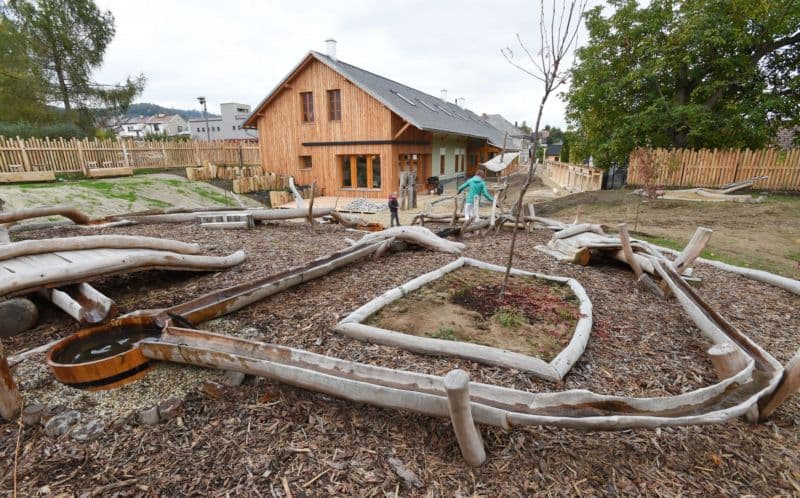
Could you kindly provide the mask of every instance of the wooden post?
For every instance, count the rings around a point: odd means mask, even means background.
[[[760,413],[762,419],[768,418],[777,408],[784,401],[800,389],[800,350],[798,350],[790,361],[786,364],[781,382],[771,396],[766,400]]]
[[[316,184],[316,180],[313,180],[311,186],[311,196],[309,200],[308,215],[307,220],[310,225],[314,225],[313,209],[315,194]]]
[[[198,141],[194,140],[196,141],[193,141],[193,146],[195,158],[196,165],[198,166],[202,166],[201,158],[199,148]]]
[[[2,343],[0,343],[0,417],[8,420],[12,420],[18,416],[20,412],[22,401],[15,382],[11,374]]]
[[[124,166],[126,167],[130,167],[130,163],[128,155],[128,152],[125,143],[124,139],[120,139],[120,142],[123,153],[123,158]]]
[[[77,152],[80,165],[80,168],[84,175],[88,177],[88,169],[84,153],[82,144],[80,140],[76,139],[75,141],[77,148]]]
[[[717,344],[711,347],[708,351],[709,357],[720,381],[727,379],[740,372],[747,364],[748,358],[739,349],[731,344],[723,343],[725,344]]]
[[[630,241],[629,234],[625,223],[621,223],[618,225],[619,231],[619,236],[625,258],[633,271],[637,282],[643,275],[643,271],[639,263],[634,256]]]
[[[698,227],[691,240],[680,254],[676,258],[673,263],[674,268],[679,274],[683,274],[684,272],[701,253],[714,231],[702,227]]]
[[[462,455],[469,465],[477,467],[483,464],[486,459],[485,449],[479,432],[473,420],[471,409],[469,391],[469,375],[463,370],[457,369],[449,372],[444,379],[444,385],[448,398],[448,405],[451,418]]]
[[[17,136],[17,139],[20,149],[22,159],[23,163],[23,167],[24,171],[31,171],[31,165],[26,149],[24,140]]]
[[[163,140],[160,141],[161,145],[162,157],[163,167],[166,168],[169,166],[169,162],[165,147],[164,142]]]

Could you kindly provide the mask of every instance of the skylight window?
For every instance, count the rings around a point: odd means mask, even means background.
[[[416,104],[408,98],[403,95],[395,90],[391,90],[391,92],[398,96],[401,99],[407,103],[412,106],[416,106]]]
[[[455,112],[454,111],[455,116],[456,116],[464,120],[467,120],[467,118]]]
[[[417,101],[430,110],[434,112],[438,112],[434,107],[419,99],[417,99]]]
[[[452,117],[453,117],[453,114],[448,111],[442,107],[438,105],[435,106],[444,113]]]

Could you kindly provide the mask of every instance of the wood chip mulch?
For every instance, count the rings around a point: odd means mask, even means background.
[[[481,468],[472,470],[463,461],[449,421],[352,403],[258,378],[225,390],[221,397],[211,397],[196,386],[186,391],[163,380],[163,398],[184,397],[183,414],[157,426],[139,426],[132,411],[116,414],[101,438],[88,443],[48,438],[40,426],[22,429],[17,476],[19,496],[51,495],[184,496],[421,496],[680,495],[800,495],[800,396],[794,395],[767,423],[752,425],[740,420],[720,425],[609,432],[584,432],[546,427],[505,430],[481,427],[489,461]],[[515,268],[577,278],[593,301],[595,325],[586,351],[562,384],[554,385],[519,372],[454,359],[430,357],[348,339],[332,330],[339,318],[391,288],[452,261],[454,256],[423,251],[408,251],[358,263],[245,308],[223,319],[227,332],[361,362],[440,375],[454,368],[466,369],[473,380],[538,392],[582,388],[600,393],[634,396],[670,396],[716,382],[705,352],[709,345],[673,300],[661,300],[637,287],[625,266],[605,262],[582,267],[561,264],[532,249],[549,238],[547,230],[531,234],[518,234]],[[263,276],[345,247],[345,237],[358,237],[338,227],[285,224],[261,226],[251,231],[219,231],[191,225],[151,225],[107,229],[103,232],[158,236],[202,243],[209,253],[222,254],[244,247],[250,256],[245,264],[218,274],[146,272],[103,279],[93,285],[117,301],[121,312],[175,305],[204,292]],[[698,266],[698,292],[734,324],[785,363],[797,350],[800,327],[800,297],[711,268]],[[38,329],[2,342],[10,355],[69,334],[79,327],[60,312],[44,306]],[[11,493],[15,449],[19,432],[17,423],[0,422],[0,494]],[[503,265],[511,233],[467,238],[466,256]],[[20,233],[25,238],[53,237],[53,231]],[[43,392],[55,388],[52,378],[36,388]],[[41,355],[29,361],[43,369]],[[135,406],[136,388],[126,392]]]

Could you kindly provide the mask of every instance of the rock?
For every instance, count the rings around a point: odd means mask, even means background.
[[[40,417],[40,421],[43,426],[53,417],[67,411],[67,407],[63,405],[47,405],[42,411]]]
[[[208,381],[204,381],[201,387],[201,391],[208,396],[215,399],[221,398],[224,394],[225,388],[222,384],[212,381],[206,380]]]
[[[347,204],[343,209],[343,211],[360,212],[377,212],[388,209],[388,202],[383,202],[379,203],[370,201],[363,198],[358,198]]]
[[[70,435],[74,440],[83,442],[87,441],[91,441],[98,438],[104,433],[105,425],[101,419],[93,419],[84,424],[79,424],[71,431]]]
[[[241,372],[233,371],[226,371],[221,380],[222,384],[233,387],[238,386],[242,384],[245,378],[245,374]]]
[[[23,424],[27,426],[34,425],[40,422],[42,417],[42,413],[45,409],[46,405],[37,403],[27,406],[25,406],[21,414]]]
[[[139,411],[138,417],[141,424],[146,425],[157,425],[160,421],[158,410],[158,406],[154,406],[149,409]]]
[[[416,474],[405,466],[402,461],[393,457],[387,460],[392,469],[404,482],[409,487],[420,488],[424,486],[423,482],[419,478]]]
[[[182,400],[179,398],[171,398],[160,403],[157,407],[160,420],[163,421],[171,419],[176,417],[180,414],[182,407]]]
[[[0,337],[8,337],[13,336],[30,329],[34,327],[38,321],[39,316],[37,306],[31,301],[24,298],[15,298],[1,301],[0,302]]]
[[[67,433],[76,424],[81,420],[81,413],[72,409],[56,415],[49,419],[45,426],[45,433],[51,437],[57,437]]]

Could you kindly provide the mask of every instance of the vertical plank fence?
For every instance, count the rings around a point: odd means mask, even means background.
[[[603,171],[597,168],[560,162],[558,161],[544,160],[539,170],[541,175],[557,185],[562,189],[574,193],[601,190],[602,184]]]
[[[79,139],[20,139],[0,136],[0,175],[39,172],[65,173],[86,171],[91,168],[128,167],[135,169],[146,168],[170,168],[203,165],[206,161],[222,165],[261,165],[259,144],[255,141],[189,141],[185,142]]]
[[[769,190],[787,190],[800,191],[800,149],[781,150],[777,149],[729,149],[725,150],[711,149],[692,150],[688,149],[654,149],[651,154],[656,167],[657,177],[654,182],[657,186],[672,187],[699,187],[718,188],[727,184],[761,176],[768,176],[769,179],[758,181],[753,188]],[[641,185],[646,182],[637,154],[631,154],[627,183],[631,185]]]

